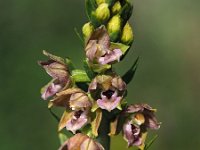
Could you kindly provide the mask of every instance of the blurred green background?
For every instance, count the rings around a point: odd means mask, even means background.
[[[48,50],[53,53],[65,57],[70,57],[80,69],[82,66],[82,60],[84,53],[81,43],[74,31],[74,27],[81,29],[81,27],[87,20],[84,10],[84,0],[0,0],[0,63],[1,67],[0,76],[0,98],[1,102],[0,107],[0,150],[10,150],[14,149],[19,150],[56,150],[59,146],[59,142],[57,138],[57,123],[49,113],[46,102],[41,100],[39,91],[42,86],[48,82],[50,78],[47,75],[37,64],[37,60],[46,59],[41,52],[44,49]],[[136,57],[140,55],[140,64],[134,79],[129,86],[129,93],[128,100],[133,103],[142,102],[146,102],[158,109],[157,115],[162,124],[161,129],[157,132],[151,132],[154,134],[159,134],[159,137],[153,145],[151,149],[158,150],[177,150],[200,149],[200,134],[199,130],[200,124],[199,114],[200,100],[200,24],[200,0],[134,0],[134,14],[131,19],[131,22],[134,27],[135,38],[135,42],[131,51],[124,61],[115,66],[118,73],[123,74],[131,65]],[[120,137],[115,137],[112,143],[112,150],[117,149],[124,149],[125,143]]]

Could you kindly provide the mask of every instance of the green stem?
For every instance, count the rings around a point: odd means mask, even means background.
[[[110,136],[108,135],[110,131],[110,121],[108,112],[104,110],[102,110],[103,115],[102,118],[101,124],[98,131],[99,135],[98,134],[97,140],[104,148],[106,150],[110,150]]]

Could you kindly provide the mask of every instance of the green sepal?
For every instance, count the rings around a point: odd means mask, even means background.
[[[120,49],[122,51],[123,55],[127,52],[128,49],[129,51],[130,46],[120,43],[117,43],[111,42],[110,48],[113,49]]]
[[[68,138],[66,134],[62,133],[58,133],[58,137],[61,145],[66,141],[68,140]]]
[[[72,70],[71,74],[73,75],[71,75],[74,81],[77,82],[90,82],[90,79],[87,74],[84,70],[74,69],[76,70]]]
[[[133,9],[133,5],[128,1],[127,0],[124,6],[123,6],[119,14],[120,14],[120,15],[123,20],[123,24],[125,25],[125,24],[129,19],[132,14]]]
[[[98,64],[95,64],[89,63],[89,65],[94,72],[99,73],[105,72],[105,71],[110,69],[111,67],[111,65],[109,64],[102,65]]]
[[[71,60],[72,59],[66,58],[66,62],[69,72],[71,73],[73,69],[74,71],[75,67]]]
[[[158,137],[158,135],[155,135],[146,145],[145,143],[145,146],[144,150],[148,150],[150,147],[155,141]]]
[[[111,41],[116,42],[118,41],[120,37],[121,31],[120,30],[118,31],[109,33],[110,39]]]
[[[122,77],[123,81],[127,84],[129,84],[133,78],[136,72],[138,64],[139,58],[139,56],[135,61],[134,63],[131,67]]]

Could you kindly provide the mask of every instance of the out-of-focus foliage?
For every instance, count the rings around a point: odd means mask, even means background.
[[[0,116],[1,120],[0,131],[1,138],[0,149],[10,150],[14,149],[25,150],[45,149],[54,150],[58,148],[59,144],[56,128],[57,122],[51,116],[46,107],[46,103],[41,100],[39,90],[50,78],[47,77],[41,68],[37,66],[37,60],[44,59],[41,53],[42,49],[46,49],[55,54],[70,57],[78,67],[81,67],[84,51],[80,41],[73,30],[75,27],[81,31],[81,26],[86,22],[86,16],[84,10],[84,0],[65,0],[61,1],[51,0],[0,0],[0,62],[1,66],[0,77]],[[116,71],[122,75],[132,64],[139,54],[140,58],[139,65],[134,79],[129,85],[129,89],[128,102],[147,102],[152,106],[158,109],[158,119],[163,122],[161,129],[158,132],[159,137],[155,142],[150,149],[175,150],[180,149],[185,150],[193,148],[200,149],[200,135],[197,130],[200,125],[199,116],[200,94],[199,90],[200,80],[200,44],[199,40],[200,12],[200,0],[170,0],[166,1],[150,0],[135,0],[133,15],[130,22],[134,27],[134,31],[135,41],[131,50],[123,62],[115,65]],[[121,138],[116,137],[113,141],[112,149],[124,149],[125,143]]]

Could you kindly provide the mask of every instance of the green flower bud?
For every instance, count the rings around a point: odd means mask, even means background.
[[[119,38],[121,30],[121,19],[120,15],[116,15],[112,17],[108,23],[107,28],[109,34],[112,42],[117,40]]]
[[[121,39],[122,43],[129,45],[132,44],[134,37],[132,29],[129,23],[127,22],[122,31],[122,34]]]
[[[104,22],[103,23],[107,21],[110,17],[110,11],[107,3],[103,3],[99,5],[95,12],[96,19],[100,22]]]
[[[92,22],[89,22],[85,24],[84,25],[82,28],[82,32],[84,36],[84,38],[89,38],[93,32],[94,30],[94,26],[90,23]]]
[[[112,13],[115,14],[119,13],[121,9],[121,5],[119,1],[118,1],[113,5],[112,9]]]
[[[96,3],[99,5],[106,2],[106,0],[96,0]]]

